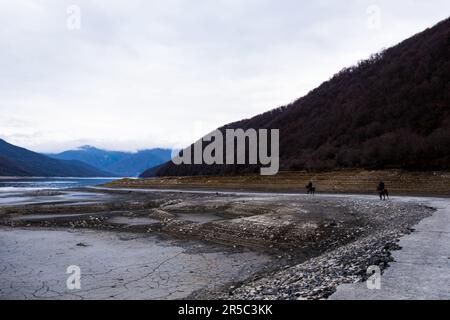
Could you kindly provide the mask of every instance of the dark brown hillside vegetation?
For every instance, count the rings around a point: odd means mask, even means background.
[[[343,70],[304,97],[287,106],[281,107],[249,119],[230,124],[222,128],[267,128],[280,129],[280,147],[281,169],[285,170],[353,168],[368,168],[375,169],[398,168],[410,170],[444,170],[450,168],[450,19],[446,19],[435,26],[354,66]],[[236,166],[213,166],[193,165],[177,167],[170,162],[158,168],[147,172],[143,176],[155,176],[222,174],[256,172],[258,167]]]

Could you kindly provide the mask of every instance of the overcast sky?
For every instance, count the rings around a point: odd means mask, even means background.
[[[450,0],[398,0],[394,1],[336,0],[303,1],[299,0],[182,0],[64,1],[0,0],[0,138],[36,151],[53,152],[88,144],[115,150],[134,150],[153,147],[182,147],[221,125],[248,117],[291,102],[302,96],[341,69],[415,34],[447,17],[450,12]]]

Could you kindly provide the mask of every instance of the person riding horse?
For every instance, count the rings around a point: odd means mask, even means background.
[[[385,183],[382,181],[380,181],[377,187],[377,191],[379,192],[380,200],[386,200],[386,196],[389,200],[389,193],[385,186]]]
[[[310,181],[306,187],[307,191],[307,194],[310,194],[315,195],[316,188],[314,187],[312,182]]]

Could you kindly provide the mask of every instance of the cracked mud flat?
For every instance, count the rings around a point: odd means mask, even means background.
[[[231,252],[223,248],[206,248],[204,244],[194,243],[176,243],[171,240],[162,240],[152,236],[146,236],[124,233],[119,235],[111,232],[83,231],[31,230],[0,228],[0,299],[179,299],[184,298],[194,291],[206,287],[212,290],[228,282],[241,280],[270,260],[268,256],[249,251]],[[81,290],[68,290],[66,286],[67,277],[66,270],[69,265],[78,265],[81,269]]]
[[[165,190],[90,190],[99,196],[77,202],[70,200],[0,207],[0,265],[0,298],[45,299],[177,299],[182,298],[205,299],[326,299],[340,284],[363,280],[368,266],[376,264],[385,269],[391,260],[390,252],[398,247],[396,243],[400,236],[411,231],[414,225],[434,211],[425,201],[402,198],[381,202],[374,196],[345,196],[321,195],[314,197],[291,194]],[[82,291],[69,293],[65,288],[65,267],[76,263],[82,268]],[[86,189],[70,192],[88,192]]]

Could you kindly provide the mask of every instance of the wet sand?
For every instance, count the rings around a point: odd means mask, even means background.
[[[22,192],[0,193],[0,207],[10,206],[43,204],[60,203],[66,203],[66,204],[75,202],[79,204],[84,201],[86,203],[99,202],[105,200],[109,197],[109,195],[102,193],[83,192],[75,191],[60,191],[40,190],[33,192]]]

